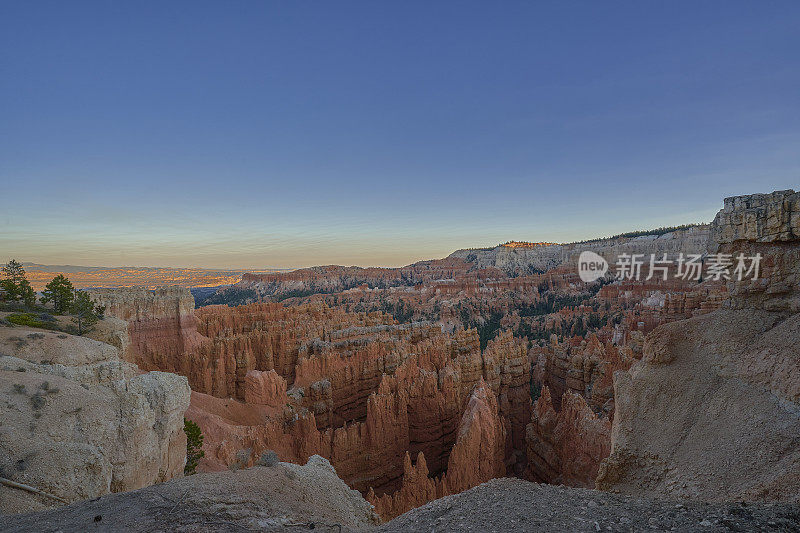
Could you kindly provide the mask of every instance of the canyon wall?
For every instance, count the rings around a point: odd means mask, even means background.
[[[127,321],[130,344],[123,355],[125,359],[136,364],[144,370],[158,370],[183,374],[182,355],[194,350],[204,339],[197,331],[197,324],[194,314],[194,300],[189,289],[175,286],[168,286],[150,290],[140,287],[112,289],[88,289],[87,291],[95,302],[106,307],[106,315]]]
[[[604,239],[567,244],[535,243],[528,246],[501,245],[493,248],[481,249],[465,249],[454,252],[448,257],[462,259],[478,268],[496,268],[509,275],[517,276],[544,272],[558,267],[562,265],[575,263],[580,253],[587,250],[599,254],[612,264],[620,254],[643,254],[647,257],[655,253],[659,258],[665,253],[672,257],[680,253],[689,254],[701,254],[706,252],[710,233],[710,225],[699,225],[676,230],[659,235],[645,235],[634,237],[623,237]]]
[[[277,303],[258,303],[238,307],[210,306],[197,310],[190,323],[201,340],[168,366],[187,376],[194,391],[186,417],[198,423],[205,435],[202,470],[221,470],[237,464],[252,465],[262,453],[272,449],[284,460],[303,464],[314,453],[329,459],[345,482],[382,503],[383,512],[393,516],[424,500],[422,493],[409,497],[423,477],[441,488],[429,495],[458,492],[506,471],[506,465],[525,460],[514,452],[523,448],[525,429],[530,414],[528,343],[505,332],[481,351],[476,329],[446,333],[427,322],[396,323],[392,317],[380,312],[352,312],[318,303],[288,306]],[[142,336],[132,344],[136,360],[157,360],[150,353],[165,338],[179,338],[186,333],[157,331],[155,340]],[[419,464],[409,471],[407,456],[417,458]],[[131,332],[145,331],[132,320]],[[125,317],[124,305],[111,311]],[[181,321],[163,323],[181,329]],[[153,316],[141,311],[128,317]]]
[[[728,281],[729,299],[715,312],[658,327],[646,339],[642,360],[625,372],[618,372],[614,379],[616,410],[613,424],[611,456],[602,464],[597,480],[598,488],[640,495],[711,500],[777,500],[800,501],[800,333],[800,315],[797,310],[800,239],[800,206],[797,192],[783,191],[770,194],[729,198],[711,226],[712,244],[722,253],[762,254],[763,269],[758,279]]]

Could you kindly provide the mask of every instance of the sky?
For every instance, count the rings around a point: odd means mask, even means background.
[[[668,225],[711,221],[727,196],[794,188],[800,183],[800,1],[387,2],[231,1],[46,2],[17,0],[0,3],[0,257],[47,264],[236,268],[301,267],[322,264],[399,266],[422,259],[442,257],[459,248],[490,246],[510,240],[567,242]]]

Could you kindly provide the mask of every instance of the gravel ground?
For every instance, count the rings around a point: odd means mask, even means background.
[[[406,513],[379,528],[380,533],[407,532],[449,532],[462,531],[487,532],[528,531],[566,532],[579,531],[593,532],[666,531],[704,532],[739,531],[800,532],[800,505],[783,504],[729,503],[711,504],[646,500],[591,490],[545,485],[507,478],[493,480],[457,495],[442,498]]]
[[[590,490],[538,484],[515,479],[497,479],[454,496],[443,498],[411,511],[386,524],[376,527],[369,504],[336,477],[326,460],[312,458],[306,466],[280,463],[272,467],[256,467],[241,471],[197,475],[131,492],[117,494],[48,511],[21,515],[0,516],[0,532],[115,532],[119,531],[244,532],[288,531],[385,533],[402,532],[507,532],[511,531],[578,532],[680,531],[703,532],[737,531],[800,532],[800,505],[742,503],[712,504],[647,500]]]

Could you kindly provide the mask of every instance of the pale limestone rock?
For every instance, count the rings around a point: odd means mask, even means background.
[[[121,360],[115,347],[88,338],[16,328],[1,328],[0,333],[0,350],[13,355],[0,355],[0,476],[35,487],[72,502],[119,491],[139,488],[182,475],[187,441],[183,432],[183,414],[188,407],[190,392],[186,378],[161,372],[142,373],[132,364]],[[0,485],[0,513],[23,512],[58,505],[57,501]]]

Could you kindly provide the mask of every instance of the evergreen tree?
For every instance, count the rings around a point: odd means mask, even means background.
[[[185,475],[190,475],[195,474],[199,461],[204,455],[202,448],[204,437],[199,426],[194,422],[185,418],[184,421],[184,431],[187,437],[187,445],[186,462],[184,470]]]
[[[78,329],[78,336],[86,332],[90,331],[93,327],[102,317],[105,311],[105,306],[97,306],[91,299],[88,293],[84,291],[79,291],[75,290],[74,297],[70,309],[73,316],[73,321]]]
[[[2,289],[4,299],[14,302],[22,300],[26,294],[25,283],[29,289],[30,287],[25,277],[25,271],[20,262],[13,259],[1,268],[5,277],[0,282],[0,289]]]
[[[19,290],[19,299],[23,302],[26,307],[31,308],[35,305],[36,299],[36,294],[32,287],[27,279],[23,279],[20,283],[18,288]]]
[[[71,282],[64,275],[60,274],[47,284],[40,300],[43,305],[52,301],[54,307],[55,313],[62,314],[69,311],[75,296],[74,288]]]

